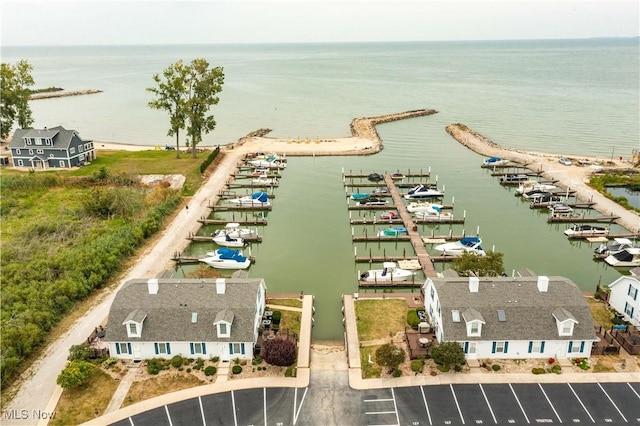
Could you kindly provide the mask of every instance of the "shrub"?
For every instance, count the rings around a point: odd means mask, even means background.
[[[261,355],[268,364],[280,366],[289,366],[295,363],[297,358],[297,344],[295,340],[288,338],[277,337],[276,339],[268,340],[264,343],[261,353]]]
[[[272,324],[277,325],[279,325],[281,321],[282,313],[281,311],[273,311],[272,316]]]
[[[420,322],[417,312],[415,309],[411,309],[413,310],[408,310],[407,315],[407,322],[412,328],[417,329],[418,326]]]
[[[414,372],[419,372],[422,370],[424,363],[423,361],[418,359],[419,360],[412,360],[411,363],[411,370]]]
[[[381,346],[376,350],[375,355],[377,365],[388,367],[391,371],[397,369],[400,364],[405,360],[406,355],[404,349],[401,348],[389,343]]]
[[[239,365],[237,364],[232,367],[232,373],[235,374],[240,374],[242,371],[242,367]]]
[[[437,369],[442,372],[445,373],[450,371],[450,369],[449,365],[437,365]]]
[[[392,374],[393,377],[397,377],[396,378],[401,376],[402,375],[402,371],[399,369],[395,369]]]
[[[437,364],[444,364],[448,365],[455,364],[463,364],[465,361],[464,351],[461,345],[456,342],[450,341],[448,342],[443,342],[438,345],[432,347],[430,351],[430,355]]]
[[[157,375],[160,371],[167,368],[165,364],[163,359],[157,358],[154,358],[147,360],[147,363],[146,368],[148,373],[153,375]]]
[[[463,371],[462,370],[462,366],[458,364],[457,363],[454,367],[454,371],[459,372]]]
[[[204,365],[204,361],[202,358],[198,358],[195,363],[194,369],[196,370],[200,370],[202,369]]]
[[[70,361],[58,376],[56,383],[66,389],[77,387],[85,383],[96,370],[94,365],[85,361]]]
[[[87,344],[81,344],[79,345],[73,345],[69,350],[69,355],[67,359],[70,361],[87,361],[91,360],[94,356],[94,349]]]
[[[187,373],[191,373],[192,371],[192,369],[191,368],[187,368],[186,371]]]
[[[297,375],[297,368],[293,366],[289,366],[285,371],[285,377],[296,377]]]
[[[256,355],[252,361],[253,366],[254,365],[258,365],[261,364],[263,360],[261,356],[260,355]]]
[[[219,362],[220,359],[219,356],[213,356],[215,357],[211,358],[211,361],[215,363]]]
[[[532,373],[535,374],[545,374],[546,372],[547,371],[543,368],[539,367],[534,367],[536,368],[532,368]]]
[[[214,366],[210,366],[212,365],[208,366],[204,369],[204,374],[207,376],[211,376],[217,373],[217,368]]]
[[[493,371],[497,371],[496,372],[500,370],[501,368],[499,364],[496,364],[492,365],[492,367]]]
[[[107,369],[113,366],[118,362],[118,358],[114,357],[109,357],[102,362],[102,367],[106,369]]]
[[[233,363],[236,365],[240,364],[240,358],[236,357],[237,358],[233,359]]]
[[[555,364],[550,368],[551,372],[557,374],[561,374],[562,370],[560,364]]]
[[[210,152],[206,159],[201,163],[200,168],[200,173],[204,173],[204,172],[217,156],[218,155],[220,150],[218,146],[217,148]]]
[[[183,358],[179,355],[175,355],[170,361],[171,365],[175,368],[178,368],[182,366],[183,364]]]

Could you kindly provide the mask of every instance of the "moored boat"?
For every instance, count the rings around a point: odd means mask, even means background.
[[[599,257],[603,256],[614,255],[621,251],[625,249],[634,247],[633,243],[630,239],[626,238],[614,238],[612,242],[608,244],[601,244],[594,250],[595,254]]]
[[[268,198],[268,194],[265,192],[256,192],[252,194],[238,198],[228,200],[230,203],[245,206],[269,206],[270,202]]]
[[[409,190],[403,197],[410,200],[415,199],[426,199],[439,198],[443,196],[443,192],[435,188],[429,188],[421,184]]]
[[[399,268],[395,262],[383,262],[383,269],[374,269],[366,271],[360,275],[360,280],[368,282],[400,282],[405,281],[409,278],[414,275],[414,272]]]
[[[432,206],[432,209],[423,210],[415,212],[415,215],[417,219],[429,221],[429,220],[436,221],[441,221],[450,220],[453,218],[453,214],[450,212],[442,212],[440,206]]]
[[[378,231],[377,236],[392,237],[396,237],[400,235],[407,235],[407,229],[404,227],[391,227],[393,228],[389,228],[383,229]]]
[[[358,201],[365,200],[371,197],[371,194],[363,193],[354,193],[350,195],[350,198],[355,201]]]
[[[565,235],[571,238],[588,237],[603,236],[607,236],[609,233],[609,229],[604,227],[594,226],[587,224],[574,224],[564,231]]]
[[[405,175],[399,172],[395,172],[397,173],[392,173],[391,176],[392,180],[403,180],[405,177]]]
[[[223,247],[212,252],[207,252],[207,257],[199,259],[202,262],[216,269],[245,269],[249,267],[251,262],[249,258],[243,256],[239,250],[235,250]]]
[[[612,266],[617,267],[633,267],[640,266],[640,248],[633,248],[626,248],[622,250],[615,254],[611,254],[604,259],[606,263]]]
[[[367,177],[368,180],[372,182],[379,182],[384,180],[384,176],[381,174],[375,172],[370,174]]]
[[[483,167],[488,167],[503,166],[509,164],[509,160],[503,159],[499,157],[492,157],[485,159],[482,164]]]
[[[225,229],[220,229],[215,231],[211,239],[217,244],[224,247],[237,247],[235,248],[243,247],[248,244],[243,238],[239,237],[234,237],[229,234]]]
[[[413,213],[419,212],[420,211],[424,211],[433,210],[434,208],[441,209],[444,207],[440,204],[425,202],[410,202],[406,207],[408,212]]]
[[[510,174],[508,175],[502,176],[499,181],[501,185],[518,185],[524,182],[529,180],[528,176],[524,174]]]
[[[399,218],[399,214],[395,211],[387,211],[389,212],[381,213],[380,215],[380,219],[383,220],[394,220]]]
[[[253,237],[257,236],[257,231],[249,228],[241,228],[239,223],[232,222],[226,224],[224,229],[225,233],[229,235],[234,238],[239,238],[237,237],[244,238]],[[215,231],[212,235],[213,236],[215,235]]]
[[[459,256],[466,252],[473,253],[482,256],[486,254],[484,250],[481,246],[482,241],[480,237],[466,237],[461,239],[461,240],[438,245],[434,247],[435,250],[440,252],[446,256]]]
[[[356,203],[359,206],[381,206],[386,205],[387,201],[379,198],[373,197],[369,197],[369,198],[361,200]]]

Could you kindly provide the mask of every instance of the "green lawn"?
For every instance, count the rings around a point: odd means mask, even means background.
[[[355,308],[357,320],[358,337],[360,341],[364,341],[389,337],[400,331],[405,330],[408,307],[405,300],[394,299],[378,300],[361,300],[355,301]]]

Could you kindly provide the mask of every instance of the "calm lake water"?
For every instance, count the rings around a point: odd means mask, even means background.
[[[444,131],[446,124],[461,122],[503,146],[577,156],[630,156],[632,150],[640,147],[639,104],[639,41],[635,39],[491,42],[377,43],[246,45],[50,47],[2,47],[3,63],[26,59],[33,64],[36,87],[59,86],[69,90],[100,89],[102,94],[31,102],[36,127],[63,125],[94,141],[171,145],[165,114],[147,108],[152,77],[177,60],[206,57],[212,65],[224,67],[226,79],[219,105],[214,108],[218,128],[204,138],[204,145],[228,144],[258,128],[273,128],[272,136],[298,138],[335,137],[348,135],[351,119],[421,108],[436,108],[438,114],[378,126],[386,148],[376,155],[365,157],[290,158],[268,218],[268,226],[260,228],[264,242],[250,248],[257,261],[249,270],[250,275],[265,278],[269,291],[315,294],[316,300],[314,340],[341,340],[343,334],[340,295],[357,291],[356,276],[368,266],[354,263],[354,245],[359,253],[401,253],[409,244],[352,244],[351,233],[363,234],[362,227],[351,228],[340,171],[383,171],[431,170],[433,179],[446,188],[445,205],[455,200],[454,216],[467,215],[465,225],[422,226],[421,233],[480,232],[486,249],[503,253],[506,273],[527,267],[539,274],[567,276],[586,291],[616,279],[622,272],[592,260],[593,244],[568,241],[562,233],[566,225],[547,225],[545,213],[531,209],[480,166],[483,158],[461,146]],[[194,254],[213,250],[213,244],[198,243],[189,248]],[[201,234],[208,235],[214,228],[206,227]]]

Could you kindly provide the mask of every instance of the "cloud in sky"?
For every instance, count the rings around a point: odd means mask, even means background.
[[[100,1],[1,0],[1,44],[6,45],[103,45],[126,44],[185,44],[295,42],[463,40],[536,39],[606,37],[627,37],[640,35],[639,1],[578,0],[498,1],[471,0],[372,1],[358,0],[327,1],[295,0],[288,1],[270,0],[183,1],[176,0],[136,1],[104,0]]]

